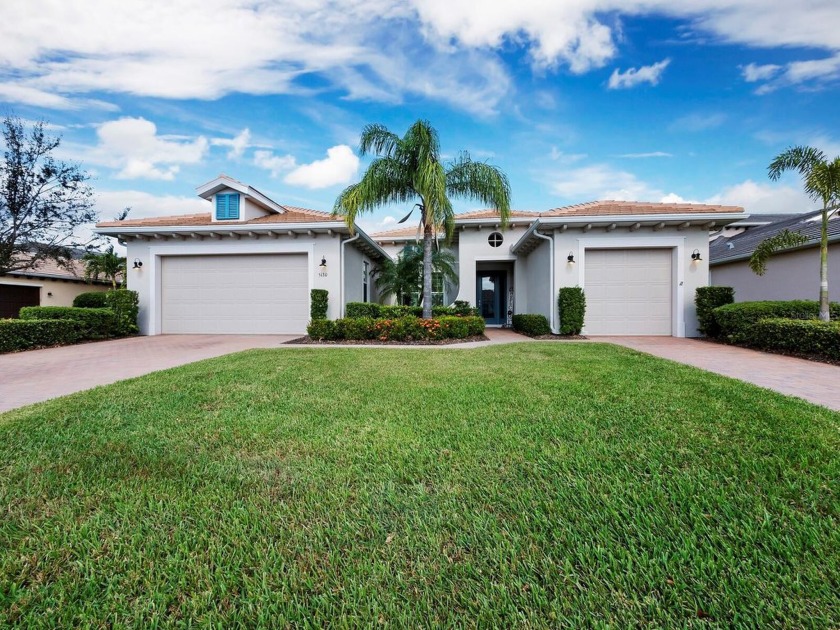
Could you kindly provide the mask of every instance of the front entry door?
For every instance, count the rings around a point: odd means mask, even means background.
[[[506,272],[489,271],[487,272],[477,272],[477,288],[476,303],[487,324],[492,325],[498,325],[506,323],[505,302],[505,292]]]

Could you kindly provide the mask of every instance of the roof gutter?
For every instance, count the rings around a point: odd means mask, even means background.
[[[549,289],[549,321],[551,330],[555,334],[559,334],[558,328],[555,324],[555,311],[554,306],[555,286],[555,244],[553,238],[542,234],[537,231],[533,231],[534,236],[549,242],[549,256],[550,260],[549,267],[550,274]]]

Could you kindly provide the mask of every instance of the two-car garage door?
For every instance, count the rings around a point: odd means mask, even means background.
[[[200,334],[296,334],[305,332],[309,314],[308,259],[306,254],[259,254],[255,255],[168,256],[161,258],[161,328],[163,333]]]
[[[586,302],[585,333],[592,335],[672,335],[672,296],[674,283],[672,273],[672,249],[605,249],[601,250],[587,250],[585,254],[585,286]]]

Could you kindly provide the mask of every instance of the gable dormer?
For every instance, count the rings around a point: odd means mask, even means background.
[[[213,222],[237,222],[250,220],[273,214],[283,214],[287,209],[273,201],[254,188],[225,175],[221,175],[215,179],[197,188],[197,194],[202,198],[211,202],[212,206],[211,216]]]

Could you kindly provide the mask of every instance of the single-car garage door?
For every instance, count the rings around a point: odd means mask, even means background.
[[[162,332],[172,334],[281,334],[305,332],[309,313],[308,264],[307,254],[172,256],[162,257],[161,288],[161,306]]]
[[[586,300],[585,333],[593,335],[672,335],[672,292],[673,284],[671,264],[672,249],[608,249],[604,250],[587,250],[585,254],[585,290]]]
[[[21,307],[34,306],[39,306],[40,302],[40,288],[38,287],[10,284],[0,284],[0,319],[9,318],[18,318]]]

